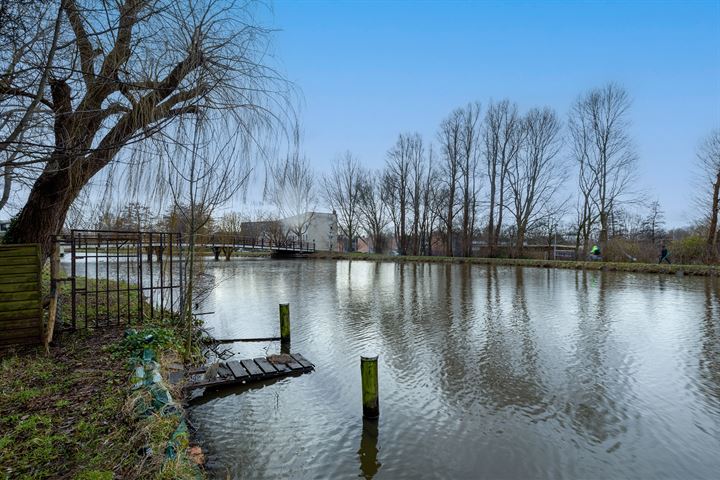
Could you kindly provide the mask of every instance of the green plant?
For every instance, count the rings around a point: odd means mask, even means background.
[[[696,264],[703,263],[706,255],[706,239],[699,235],[692,235],[680,240],[673,241],[668,247],[670,258],[673,263],[692,264]]]
[[[122,357],[141,357],[145,348],[151,348],[157,352],[177,347],[181,345],[182,341],[176,336],[174,331],[169,328],[163,327],[148,327],[140,330],[128,329],[124,338],[119,342],[111,347],[111,350],[114,355]]]

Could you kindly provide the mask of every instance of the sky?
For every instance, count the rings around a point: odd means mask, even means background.
[[[695,154],[698,142],[714,128],[720,128],[720,1],[635,2],[405,1],[388,2],[276,0],[266,15],[265,24],[276,30],[272,52],[280,69],[300,92],[299,116],[303,133],[303,150],[318,173],[328,171],[331,160],[349,149],[368,167],[382,168],[387,151],[401,133],[418,131],[426,140],[435,142],[438,125],[452,110],[471,101],[514,100],[522,111],[535,106],[551,106],[565,120],[571,103],[583,92],[611,81],[626,87],[632,99],[632,137],[639,157],[637,190],[662,203],[668,226],[683,226],[698,216],[698,209],[692,204]]]

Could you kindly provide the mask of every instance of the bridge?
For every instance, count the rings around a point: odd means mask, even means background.
[[[60,235],[59,240],[73,251],[82,252],[86,255],[90,254],[94,251],[112,249],[113,251],[129,249],[146,254],[149,262],[154,255],[160,262],[164,255],[178,255],[190,248],[190,240],[186,234],[167,232],[96,230],[81,230],[77,229],[71,231],[70,235]],[[222,254],[228,261],[234,252],[241,251],[269,252],[274,256],[300,256],[315,253],[315,242],[302,242],[291,240],[278,240],[251,237],[228,234],[218,234],[206,235],[202,234],[196,236],[194,245],[196,249],[208,249],[213,253],[215,260],[219,260]]]
[[[205,238],[199,236],[196,246],[200,246],[212,249],[216,261],[219,260],[221,252],[228,261],[233,252],[240,250],[249,251],[268,251],[277,256],[286,256],[301,255],[315,253],[315,242],[299,242],[291,240],[278,241],[262,238],[259,239],[251,237],[239,237],[223,235],[213,235]]]

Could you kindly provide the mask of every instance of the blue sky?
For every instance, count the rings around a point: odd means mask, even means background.
[[[327,171],[330,160],[347,149],[355,153],[366,166],[382,167],[386,152],[400,132],[417,131],[433,142],[438,124],[453,109],[470,101],[508,98],[517,102],[522,110],[539,105],[552,106],[565,120],[570,104],[585,90],[613,81],[625,86],[632,96],[632,133],[640,159],[638,189],[661,201],[669,225],[683,225],[698,212],[691,203],[695,148],[701,137],[720,124],[720,0],[696,2],[496,2],[381,2],[295,1],[281,0],[274,2],[268,25],[278,29],[273,47],[281,69],[302,93],[300,116],[304,133],[304,150],[318,171]]]

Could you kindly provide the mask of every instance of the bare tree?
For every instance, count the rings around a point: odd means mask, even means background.
[[[31,139],[18,137],[9,148],[39,155],[32,163],[40,171],[34,180],[27,200],[10,232],[14,242],[41,242],[45,256],[50,253],[50,235],[60,231],[70,207],[85,185],[129,146],[148,148],[147,138],[173,144],[173,128],[183,119],[203,113],[206,125],[229,132],[241,131],[247,142],[257,141],[259,133],[277,119],[272,112],[283,111],[285,83],[266,63],[265,45],[270,32],[254,24],[253,2],[206,0],[124,0],[116,2],[81,2],[74,0],[56,0],[50,11],[60,11],[59,39],[53,56],[30,66],[10,81],[0,81],[0,96],[14,99],[39,97],[38,108],[32,113],[33,123],[40,131]],[[156,150],[155,158],[162,162],[162,148]],[[20,166],[15,160],[12,167],[16,172]],[[48,57],[48,50],[37,52]],[[49,88],[42,88],[45,78]],[[47,65],[50,73],[43,75]]]
[[[183,232],[184,243],[188,245],[186,258],[180,259],[184,262],[185,290],[179,309],[186,332],[186,352],[191,352],[191,343],[195,332],[192,312],[193,308],[207,292],[196,289],[197,275],[201,270],[201,263],[196,257],[196,248],[201,233],[212,221],[214,212],[232,198],[238,191],[246,186],[250,175],[250,163],[248,152],[244,151],[242,134],[238,132],[230,138],[217,134],[217,131],[203,121],[203,115],[198,115],[193,122],[182,122],[175,132],[177,143],[164,144],[167,161],[162,163],[167,166],[167,181],[173,198],[173,212],[187,229]]]
[[[441,123],[438,135],[442,159],[440,171],[441,193],[444,203],[441,209],[441,220],[444,224],[445,242],[445,256],[453,256],[455,217],[461,208],[458,204],[458,192],[463,151],[463,133],[464,113],[462,109],[456,109]]]
[[[462,156],[460,167],[462,202],[462,214],[461,243],[462,255],[467,257],[472,255],[472,245],[476,219],[477,199],[479,192],[479,186],[477,180],[479,174],[480,132],[480,115],[481,107],[478,101],[470,104],[462,110],[461,137],[461,152]]]
[[[266,190],[266,196],[275,207],[281,217],[281,221],[286,225],[285,237],[293,237],[298,241],[304,241],[304,237],[314,217],[317,201],[317,197],[315,189],[315,176],[306,157],[299,155],[299,135],[296,128],[295,139],[295,145],[292,152],[284,159],[277,162],[271,166],[269,174],[269,184]]]
[[[394,225],[397,250],[400,255],[407,255],[410,244],[410,235],[412,231],[410,223],[412,216],[412,179],[413,165],[422,154],[422,140],[419,134],[400,134],[396,143],[388,152],[383,183],[384,194],[383,198],[386,202]]]
[[[514,218],[516,231],[516,255],[522,256],[526,233],[543,217],[551,216],[560,206],[555,205],[554,198],[566,177],[564,170],[558,160],[558,156],[561,146],[560,123],[555,112],[548,108],[540,109],[534,108],[527,113],[522,122],[524,132],[522,146],[519,152],[510,163],[507,175],[510,195],[510,201],[508,207]]]
[[[410,227],[411,237],[409,244],[412,255],[419,255],[421,246],[422,237],[423,215],[423,200],[425,183],[425,178],[428,172],[426,161],[425,151],[422,139],[418,134],[410,152],[410,184],[409,191],[410,195],[411,217]]]
[[[664,235],[664,228],[665,223],[664,216],[664,212],[658,200],[654,200],[649,206],[649,211],[643,222],[643,229],[648,239],[655,245],[657,238]]]
[[[706,240],[706,254],[709,261],[716,261],[718,257],[718,213],[720,209],[720,129],[714,129],[704,139],[697,150],[697,156],[703,190],[706,196],[699,198],[700,205],[706,210],[708,230]]]
[[[433,239],[433,235],[439,216],[439,190],[438,169],[434,162],[436,158],[432,144],[429,145],[427,157],[427,170],[425,175],[423,188],[421,189],[422,199],[422,215],[420,231],[421,251],[420,253],[424,255],[432,255]]]
[[[241,229],[243,218],[239,212],[226,212],[217,220],[217,228],[214,233],[214,237],[218,242],[223,244],[222,250],[225,256],[226,260],[230,259],[234,250],[235,250],[231,245],[235,244],[235,239],[241,235]]]
[[[619,207],[627,198],[634,176],[637,158],[629,136],[629,110],[631,102],[628,93],[620,86],[611,83],[603,87],[591,90],[579,98],[571,109],[569,125],[573,137],[585,139],[580,144],[585,150],[576,156],[583,162],[583,167],[591,178],[592,190],[590,198],[598,212],[600,224],[600,243],[602,251],[607,248],[609,216],[613,208]]]
[[[374,253],[381,253],[384,247],[383,242],[384,232],[390,221],[388,203],[383,197],[385,192],[383,188],[383,174],[380,172],[369,172],[361,177],[363,178],[360,187],[360,193],[358,206],[361,217],[361,222],[364,226],[371,241]]]
[[[491,257],[499,241],[505,207],[507,174],[510,163],[514,161],[518,154],[522,141],[522,120],[517,111],[517,106],[508,100],[504,100],[497,103],[491,103],[487,109],[484,121],[484,153],[487,167],[486,172],[489,182],[489,205],[487,239]]]
[[[323,194],[327,202],[333,210],[337,212],[339,229],[348,239],[347,251],[353,251],[353,241],[357,237],[360,226],[360,213],[359,206],[364,173],[357,158],[349,151],[333,162],[331,168],[331,172],[323,178]]]
[[[570,128],[572,158],[578,165],[578,192],[576,204],[575,239],[575,255],[578,259],[581,242],[583,254],[588,254],[590,237],[598,217],[597,211],[592,201],[592,196],[596,187],[597,179],[588,167],[589,138],[587,129]]]

